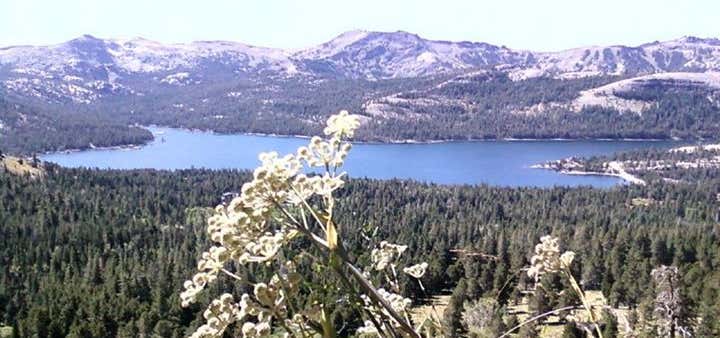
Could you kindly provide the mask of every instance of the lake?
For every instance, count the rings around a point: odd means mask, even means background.
[[[487,184],[501,186],[533,186],[544,187],[560,185],[567,186],[591,185],[597,187],[610,187],[623,182],[615,177],[563,175],[552,171],[530,168],[531,165],[572,156],[587,156],[605,154],[634,149],[669,146],[674,143],[667,141],[611,141],[591,140],[587,141],[497,141],[455,142],[420,144],[355,144],[348,158],[345,169],[351,177],[365,177],[382,179],[403,178],[445,184]],[[153,142],[138,149],[99,149],[84,151],[43,155],[41,159],[69,167],[89,167],[123,169],[149,168],[162,169],[206,168],[215,169],[237,168],[242,169],[252,169],[258,165],[257,153],[274,150],[281,154],[292,153],[300,146],[308,144],[308,139],[301,138],[242,135],[228,135],[168,128],[153,127],[149,128],[157,138]]]

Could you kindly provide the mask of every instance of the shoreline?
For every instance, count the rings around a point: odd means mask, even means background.
[[[530,168],[535,169],[551,170],[559,173],[565,175],[592,176],[597,176],[616,177],[629,184],[644,185],[648,184],[645,180],[641,179],[636,176],[625,171],[621,163],[613,161],[607,163],[607,164],[611,171],[617,171],[615,172],[611,172],[605,171],[601,172],[597,171],[587,171],[568,169],[563,169],[552,167],[549,163],[532,165]]]
[[[352,141],[353,144],[428,144],[451,143],[474,142],[546,142],[550,141],[563,142],[597,141],[608,142],[682,142],[687,140],[668,138],[665,139],[653,138],[644,139],[640,138],[522,138],[507,137],[503,138],[479,138],[457,139],[420,140],[416,139],[395,139],[382,141],[374,140],[371,141],[363,140]],[[215,135],[236,135],[266,137],[309,139],[313,136],[295,134],[289,135],[285,134],[250,132],[231,132],[227,133],[206,129],[152,125],[138,126],[147,129],[166,129],[179,130],[194,133],[209,133]],[[162,134],[153,133],[153,136]]]
[[[139,144],[128,144],[100,147],[96,147],[91,144],[86,148],[76,148],[60,150],[46,151],[39,153],[41,156],[57,154],[67,154],[85,151],[130,150],[137,150],[149,145],[158,140],[158,136],[164,135],[166,129],[177,130],[192,133],[208,133],[213,135],[228,136],[236,135],[275,138],[291,138],[307,140],[312,136],[295,134],[289,135],[270,133],[240,132],[224,133],[206,129],[152,125],[133,125],[147,130],[152,134],[153,138],[147,142]],[[498,139],[481,139],[477,138],[463,139],[450,139],[428,140],[404,139],[381,141],[351,141],[352,144],[383,145],[422,145],[452,143],[508,142],[581,142],[585,141],[606,142],[680,142],[688,140],[668,139],[657,139],[617,138],[619,139],[605,138],[517,138],[509,137]],[[535,168],[535,164],[531,167]]]
[[[111,146],[97,147],[91,144],[88,148],[76,148],[60,150],[52,151],[46,151],[39,154],[41,156],[59,154],[69,154],[87,151],[95,151],[118,150],[137,150],[151,143],[153,141],[150,141],[144,144],[130,144]]]
[[[558,173],[563,175],[582,176],[595,176],[612,177],[617,178],[621,180],[626,183],[631,184],[644,185],[646,184],[644,180],[640,179],[633,175],[627,173],[628,176],[621,174],[610,173],[604,172],[588,171],[570,170],[557,170],[549,168],[546,168],[531,166],[531,168],[536,169],[541,169],[554,171]]]

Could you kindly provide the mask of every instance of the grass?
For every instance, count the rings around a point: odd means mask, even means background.
[[[438,320],[438,321],[442,319],[443,313],[448,304],[450,299],[450,295],[437,295],[431,297],[428,301],[413,307],[410,312],[412,318],[411,318],[414,323],[419,323],[423,321],[427,318],[433,318]]]
[[[2,164],[0,167],[0,172],[4,168],[9,172],[16,175],[28,175],[33,178],[41,178],[45,176],[45,172],[42,166],[34,167],[31,164],[31,160],[10,156],[4,156],[2,159]]]

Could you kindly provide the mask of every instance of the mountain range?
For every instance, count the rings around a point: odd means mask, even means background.
[[[359,115],[363,124],[358,137],[378,141],[494,138],[501,137],[698,137],[720,128],[714,121],[720,111],[720,39],[684,37],[668,41],[647,43],[637,46],[590,46],[555,52],[536,52],[477,42],[433,41],[408,32],[348,31],[323,44],[298,50],[258,47],[230,41],[200,41],[178,44],[166,44],[141,38],[125,39],[102,39],[87,35],[59,44],[43,46],[13,46],[0,48],[0,99],[16,106],[0,115],[0,136],[28,128],[33,112],[42,112],[45,120],[57,121],[75,113],[85,114],[76,121],[111,121],[113,126],[154,124],[219,131],[309,135],[319,131],[327,115],[345,108]],[[704,116],[698,119],[697,109],[685,111],[677,107],[702,109]],[[137,139],[134,132],[121,139]],[[35,128],[34,135],[41,135],[43,128]],[[93,144],[114,144],[111,139]],[[668,114],[683,121],[667,119]]]
[[[544,76],[563,78],[609,75],[640,75],[664,72],[703,72],[720,70],[720,40],[686,37],[669,41],[648,43],[638,46],[583,47],[557,52],[537,52],[515,49],[478,42],[455,42],[427,40],[407,32],[384,32],[350,31],[320,45],[296,51],[258,47],[227,41],[201,41],[183,44],[165,44],[140,38],[130,39],[101,39],[88,35],[60,44],[44,46],[15,46],[0,48],[0,82],[8,91],[30,96],[54,98],[69,98],[77,102],[90,102],[111,93],[143,94],[131,84],[139,79],[169,86],[217,82],[219,76],[258,80],[285,78],[318,79],[355,79],[376,80],[406,78],[463,72],[480,68],[500,70],[516,80]]]

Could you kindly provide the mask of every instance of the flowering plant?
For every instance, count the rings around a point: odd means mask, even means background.
[[[382,241],[371,253],[371,266],[363,270],[356,266],[343,245],[341,226],[335,222],[334,212],[336,201],[332,194],[344,185],[344,173],[340,171],[352,146],[348,141],[360,124],[358,117],[342,111],[328,119],[324,133],[328,138],[312,137],[308,146],[299,148],[296,154],[281,156],[274,152],[259,154],[261,164],[253,173],[253,179],[242,186],[241,194],[226,205],[217,206],[215,214],[208,220],[207,232],[214,245],[202,254],[197,266],[198,272],[184,284],[184,290],[180,295],[182,305],[187,306],[196,301],[199,294],[220,277],[224,276],[253,285],[253,293],[243,293],[239,300],[227,293],[212,301],[203,315],[207,322],[195,331],[192,337],[221,337],[226,329],[233,324],[240,328],[243,337],[264,337],[277,332],[292,337],[333,337],[337,334],[323,304],[311,304],[303,308],[290,300],[304,293],[319,291],[300,287],[306,277],[299,273],[297,257],[290,257],[290,245],[300,246],[305,254],[309,255],[335,273],[342,283],[341,290],[363,316],[365,326],[358,329],[359,333],[387,336],[401,336],[420,337],[419,329],[413,327],[408,311],[411,301],[400,295],[397,279],[397,261],[407,247]],[[267,282],[250,282],[228,267],[233,265],[237,271],[248,268],[253,264],[274,267],[272,277]],[[427,268],[426,262],[401,270],[419,281]],[[371,282],[373,273],[381,273],[387,287],[376,286]],[[306,170],[320,169],[321,174],[307,175]]]
[[[527,275],[535,280],[537,289],[539,286],[539,282],[543,276],[558,273],[567,279],[571,286],[571,290],[577,295],[588,316],[590,322],[596,333],[587,331],[588,336],[595,336],[603,338],[603,335],[591,305],[584,292],[571,273],[571,266],[576,254],[572,251],[566,251],[560,255],[560,247],[558,238],[547,235],[540,238],[540,243],[536,244],[534,254],[531,258],[531,265],[527,270]],[[515,327],[509,330],[498,338],[503,338],[507,336],[516,329],[520,327],[543,318],[547,316],[558,312],[563,309],[557,309],[533,317],[521,323]],[[570,306],[565,309],[574,308],[574,306]]]

